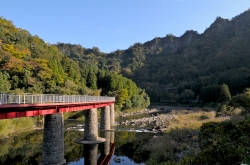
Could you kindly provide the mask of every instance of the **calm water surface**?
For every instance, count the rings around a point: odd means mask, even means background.
[[[21,133],[14,137],[10,137],[10,139],[0,140],[0,165],[4,165],[27,164],[38,164],[42,159],[42,148],[43,130],[34,130],[33,132],[27,133]],[[138,159],[135,160],[133,148],[131,150],[131,146],[139,144],[139,140],[147,139],[155,135],[151,133],[139,133],[123,131],[115,131],[114,135],[115,137],[115,150],[111,160],[111,165],[144,165],[143,161]],[[86,157],[86,153],[84,145],[82,145],[75,143],[76,140],[82,138],[85,132],[65,129],[64,142],[64,149],[65,157],[67,164],[72,165],[84,165],[84,157]],[[65,120],[65,128],[74,127],[78,125],[82,125],[84,122],[73,120]],[[117,118],[116,121],[133,119],[133,117],[130,116],[125,118]],[[134,116],[134,118],[140,118],[149,116],[145,114],[141,115]],[[115,162],[114,159],[115,157],[119,157],[121,161],[120,163]],[[100,156],[101,148],[99,144],[98,149],[97,157]],[[119,129],[120,125],[115,129]]]
[[[112,159],[110,165],[138,165],[138,164],[134,162],[134,161],[125,156],[120,156],[118,157],[122,160],[121,161],[120,163],[115,162],[114,159],[114,158],[118,156],[115,155],[111,157],[113,158]],[[78,161],[70,162],[69,165],[84,165],[84,158],[83,158]],[[146,165],[143,163],[139,163],[139,165]]]

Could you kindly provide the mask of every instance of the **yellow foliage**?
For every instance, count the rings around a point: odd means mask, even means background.
[[[38,63],[43,67],[47,67],[49,62],[49,61],[45,59],[41,59],[35,58],[34,61]]]
[[[26,55],[30,56],[31,54],[29,50],[27,49],[26,49],[22,51],[21,51],[14,47],[14,45],[6,44],[3,46],[3,49],[7,52],[8,52],[15,57],[20,59],[24,57]]]
[[[61,75],[57,75],[57,83],[62,84],[64,83],[64,79]]]

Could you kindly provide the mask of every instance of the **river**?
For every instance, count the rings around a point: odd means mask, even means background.
[[[42,159],[42,148],[43,130],[39,129],[31,132],[21,133],[15,136],[8,139],[0,140],[0,165],[29,164],[39,164]],[[133,147],[145,141],[156,134],[151,133],[141,132],[134,132],[126,131],[124,127],[118,125],[115,129],[114,134],[115,150],[110,163],[112,165],[120,164],[121,165],[133,165],[144,164],[144,162],[147,158],[143,156],[143,154],[134,153]],[[80,121],[74,120],[66,120],[65,123],[64,146],[64,151],[65,157],[67,164],[72,165],[81,165],[86,164],[85,160],[88,160],[88,150],[86,146],[79,144],[75,143],[76,140],[83,137],[84,132],[75,130],[69,128],[75,127],[84,124]],[[97,147],[94,157],[99,157],[103,151],[102,151],[104,147],[100,143]],[[138,118],[148,116],[146,115],[132,116],[123,119],[119,117],[115,120],[119,123],[121,120],[125,120],[133,118]]]

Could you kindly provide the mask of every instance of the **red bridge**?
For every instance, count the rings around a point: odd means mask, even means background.
[[[45,115],[50,114],[67,112],[83,110],[88,110],[94,108],[99,108],[111,105],[115,102],[115,98],[113,97],[93,96],[71,95],[39,94],[35,95],[31,94],[21,94],[16,95],[12,94],[0,94],[0,119],[5,119],[23,117],[27,117],[41,115]]]
[[[111,138],[100,138],[98,135],[98,131],[97,108],[101,108],[101,114],[100,129],[108,133],[111,129],[111,126],[115,125],[115,115],[114,106],[115,98],[113,97],[84,96],[78,95],[58,95],[36,94],[38,95],[26,94],[17,95],[11,94],[0,94],[0,119],[6,119],[22,117],[26,117],[40,115],[44,115],[44,127],[43,142],[42,161],[39,165],[58,164],[64,164],[67,162],[64,158],[64,126],[63,113],[66,112],[87,110],[85,116],[84,137],[76,141],[77,143],[84,144],[89,144],[108,143],[107,147],[111,144],[107,141]],[[102,157],[102,164],[110,161],[111,157],[106,155],[111,155],[107,153],[104,157]],[[111,149],[115,147],[112,145]],[[113,155],[113,150],[111,152]]]

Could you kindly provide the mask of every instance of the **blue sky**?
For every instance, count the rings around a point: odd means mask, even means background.
[[[219,16],[230,19],[250,8],[250,0],[1,0],[0,16],[12,21],[16,27],[28,30],[33,35],[37,35],[45,41],[52,44],[59,42],[75,44],[79,44],[86,48],[98,47],[102,51],[108,53],[120,49],[125,49],[137,42],[143,43],[157,37],[163,37],[170,33],[180,37],[186,30],[194,30],[203,33],[206,28]]]

